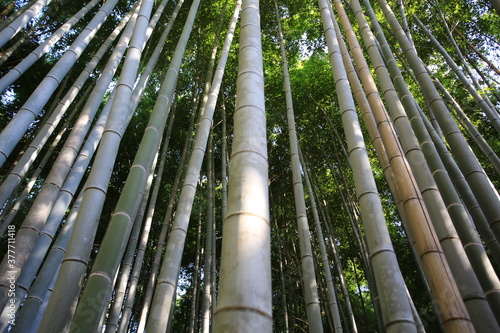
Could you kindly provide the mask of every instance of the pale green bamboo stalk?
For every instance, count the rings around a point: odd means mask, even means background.
[[[115,49],[107,65],[105,70],[96,85],[90,97],[87,101],[79,117],[58,156],[48,176],[46,177],[44,186],[42,187],[24,220],[18,232],[16,239],[19,247],[16,259],[16,263],[19,268],[18,275],[24,265],[54,204],[60,192],[60,190],[68,174],[91,124],[90,119],[94,118],[104,94],[108,88],[109,83],[113,77],[123,54],[127,46],[130,35],[122,35],[121,42]],[[0,300],[0,305],[4,304],[5,299],[2,292]],[[7,264],[6,257],[0,266],[3,267]],[[132,17],[129,27],[133,28],[134,19]]]
[[[315,226],[316,235],[318,242],[321,254],[323,268],[326,279],[327,289],[329,300],[329,307],[333,322],[335,332],[339,333],[343,332],[342,325],[340,317],[338,301],[335,292],[335,288],[330,268],[330,263],[326,249],[325,242],[320,221],[313,189],[309,177],[307,167],[300,149],[299,152],[303,172],[309,197],[311,210],[312,210]],[[357,332],[355,321],[354,323],[353,332]]]
[[[462,83],[473,98],[482,111],[487,117],[490,121],[492,125],[496,130],[500,135],[500,118],[498,114],[495,110],[492,110],[488,104],[479,93],[471,82],[466,77],[463,72],[452,58],[439,42],[432,34],[429,30],[420,20],[414,13],[412,16],[415,21],[420,28],[429,39],[432,43],[445,59],[447,63]]]
[[[48,148],[46,153],[37,165],[37,167],[31,176],[29,181],[24,188],[19,196],[11,207],[8,206],[4,209],[9,212],[5,217],[0,228],[0,236],[1,238],[19,211],[22,205],[27,198],[39,176],[52,156],[57,146],[72,123],[75,117],[80,110],[80,104],[83,103],[93,89],[94,85],[90,85],[83,94],[83,97],[77,104],[68,116],[61,129]]]
[[[108,103],[102,112],[87,140],[63,186],[59,195],[35,244],[27,262],[16,283],[16,305],[19,306],[27,293],[40,267],[43,263],[43,259],[49,248],[68,208],[78,188],[93,155],[96,149],[102,134],[109,110],[110,103]],[[7,314],[5,308],[2,317]],[[3,329],[0,324],[0,331]]]
[[[30,0],[30,1],[10,15],[5,19],[0,22],[0,30],[2,30],[15,20],[18,17],[31,7],[37,0]]]
[[[374,22],[375,28],[378,32],[378,38],[384,52],[385,57],[399,93],[405,106],[406,111],[412,120],[411,124],[420,143],[429,167],[432,172],[446,207],[452,219],[464,248],[463,252],[467,255],[480,284],[492,309],[500,308],[499,298],[500,282],[487,256],[481,241],[473,227],[466,211],[456,191],[430,135],[427,131],[418,109],[417,105],[404,81],[396,61],[381,29],[377,28],[378,24],[375,20],[375,14],[370,9],[369,14]],[[464,262],[467,271],[454,269],[454,274],[460,278],[459,287],[474,324],[477,330],[493,332],[500,330],[493,319],[494,313],[481,302],[479,301],[482,297],[480,292],[474,291],[464,278],[470,273],[468,262]],[[354,7],[360,20],[365,20],[359,2],[355,0],[351,3],[356,3]],[[445,252],[453,269],[455,259]],[[475,298],[472,302],[465,300]],[[449,231],[445,236],[450,237]],[[439,231],[437,225],[435,230]]]
[[[237,83],[236,105],[234,115],[234,133],[233,146],[229,176],[228,205],[223,227],[219,297],[214,322],[214,331],[237,332],[249,331],[256,332],[272,332],[272,301],[270,247],[270,232],[268,190],[268,172],[266,122],[259,5],[257,0],[244,0],[242,7],[240,37],[239,63]]]
[[[340,107],[349,154],[351,168],[353,172],[357,195],[370,253],[371,264],[381,301],[380,303],[385,326],[387,332],[409,332],[416,331],[414,320],[404,287],[404,281],[401,274],[386,225],[382,207],[371,169],[363,137],[361,133],[354,102],[349,85],[346,70],[342,63],[342,55],[338,44],[333,22],[335,18],[331,12],[325,0],[319,0],[318,4],[321,12],[322,21],[328,47],[330,60]]]
[[[489,160],[491,164],[500,176],[500,159],[476,127],[471,121],[467,115],[458,103],[453,97],[450,93],[442,84],[437,78],[434,78],[433,81],[438,89],[444,96],[448,102],[451,106],[451,108],[454,112],[455,117],[462,125],[465,130],[472,139],[484,156]],[[432,75],[431,71],[427,66],[426,68],[429,74]]]
[[[295,120],[289,71],[286,56],[286,52],[284,40],[277,3],[274,2],[277,20],[283,70],[286,105],[286,112],[290,146],[292,173],[292,181],[294,192],[296,220],[300,247],[304,296],[307,318],[309,326],[309,332],[323,332],[323,327],[316,275],[313,257],[309,226],[305,201],[303,183],[301,173],[301,165],[299,157],[299,151],[297,133],[295,125]],[[334,303],[334,295],[330,291],[329,296],[330,303]],[[333,310],[331,315],[336,316]],[[340,324],[340,319],[336,324]]]
[[[213,157],[212,148],[213,150],[213,137],[209,135],[207,154],[207,208],[205,228],[205,240],[204,263],[204,277],[203,281],[204,285],[202,308],[202,332],[206,333],[210,332],[211,321],[212,283],[212,278],[211,274],[212,266],[214,263],[212,254],[213,246],[212,238],[214,237],[213,230],[214,219],[213,200],[213,189],[212,166],[211,160]]]
[[[193,275],[193,279],[192,284],[193,286],[191,303],[190,310],[189,324],[188,333],[194,333],[197,327],[196,325],[197,319],[197,312],[199,280],[199,266],[200,258],[203,253],[203,249],[201,245],[201,229],[202,221],[201,208],[200,211],[198,221],[197,237],[195,254],[196,252],[195,262],[192,275]]]
[[[430,108],[433,112],[443,131],[452,152],[468,182],[482,209],[492,229],[498,238],[500,235],[500,202],[498,195],[491,186],[479,163],[467,143],[461,132],[449,113],[444,102],[438,92],[414,48],[409,42],[405,35],[400,33],[400,25],[393,13],[390,7],[385,0],[377,0],[398,42],[414,73],[416,73],[423,94]]]
[[[124,303],[119,324],[117,327],[118,332],[123,333],[128,329],[128,323],[130,318],[135,297],[140,274],[149,237],[159,191],[168,149],[168,143],[165,142],[161,154],[161,158],[154,184],[148,209],[139,244],[135,258],[134,265],[130,276],[130,280],[127,293],[127,297]],[[171,115],[169,125],[167,132],[166,138],[170,138],[170,135],[173,124],[175,112],[175,108]],[[109,322],[107,323],[106,330],[108,329]]]
[[[146,330],[150,332],[161,332],[165,330],[170,320],[169,314],[172,309],[172,301],[175,295],[175,288],[185,241],[186,230],[188,226],[198,179],[207,143],[209,133],[212,126],[212,119],[226,63],[236,24],[239,6],[237,5],[230,24],[217,66],[204,112],[198,124],[193,148],[181,193],[179,198],[179,202],[167,245],[165,255],[159,275],[150,312],[148,318]],[[192,26],[193,20],[197,10],[198,1],[194,1],[191,9],[189,18],[183,31],[187,38]]]
[[[38,273],[36,279],[31,287],[29,292],[19,313],[13,331],[18,333],[35,332],[35,326],[33,322],[33,318],[37,318],[39,326],[41,319],[39,317],[43,316],[48,301],[44,298],[50,286],[57,277],[59,268],[63,259],[65,250],[69,241],[80,205],[83,197],[83,191],[82,189],[67,218],[63,228],[59,234],[44,262],[42,267]]]
[[[376,47],[375,38],[369,27],[358,0],[352,0],[351,3],[359,24],[362,29],[362,35],[379,78],[379,82],[383,91],[400,137],[402,145],[414,174],[427,207],[430,213],[433,224],[460,292],[475,328],[480,331],[500,332],[500,327],[496,324],[493,313],[486,300],[485,293],[494,293],[495,289],[500,288],[500,282],[495,274],[491,274],[494,270],[488,260],[481,243],[456,192],[434,145],[423,123],[411,94],[402,78],[401,73],[387,43],[381,43],[385,48],[385,54],[400,93],[405,104],[404,111],[401,102],[393,103],[397,98],[395,89],[381,55]],[[490,302],[494,306],[496,297],[491,295]],[[379,38],[382,38],[381,29],[379,29]],[[469,270],[472,263],[474,270]],[[396,110],[395,106],[401,107]],[[411,118],[411,125],[408,119]],[[418,144],[422,147],[421,151]]]
[[[156,285],[157,275],[163,254],[163,249],[166,243],[167,236],[170,230],[170,226],[176,200],[176,196],[181,179],[185,166],[192,140],[195,117],[196,117],[196,107],[198,103],[198,89],[196,88],[195,96],[193,99],[193,108],[190,117],[190,123],[187,131],[186,138],[181,156],[170,194],[169,200],[158,239],[156,243],[156,252],[152,263],[144,297],[141,314],[137,331],[140,333],[144,332],[145,327],[151,304],[155,285]]]
[[[18,33],[21,29],[27,25],[30,20],[41,12],[45,6],[47,6],[52,0],[38,0],[18,17],[0,32],[0,47],[4,46],[10,39]]]
[[[102,139],[88,181],[89,185],[85,192],[81,210],[78,215],[74,231],[59,274],[54,292],[48,305],[47,312],[42,321],[41,331],[49,332],[55,329],[60,331],[64,327],[69,328],[70,321],[75,307],[80,288],[79,282],[83,277],[95,233],[98,217],[102,208],[103,201],[107,188],[108,180],[111,172],[119,142],[128,122],[129,115],[132,111],[130,105],[132,90],[136,76],[140,58],[141,51],[145,43],[145,35],[148,24],[149,14],[151,10],[151,3],[144,2],[138,17],[119,81],[116,90],[116,96],[113,101],[110,113]],[[61,316],[61,304],[66,304],[63,308],[66,314]]]
[[[75,98],[76,98],[84,84],[109,48],[132,16],[131,11],[117,26],[97,51],[65,95],[59,102],[57,106],[30,144],[16,165],[4,180],[0,187],[0,205],[1,207],[12,194],[14,190],[22,180],[37,157],[42,148],[55,129]],[[127,43],[125,39],[117,44],[118,51],[120,48],[124,51]],[[101,87],[101,91],[106,90],[110,81],[105,81]],[[116,57],[120,58],[123,54],[116,53]],[[125,36],[130,33],[124,33]]]
[[[0,79],[0,92],[2,92],[24,73],[58,41],[65,34],[99,2],[99,0],[93,0],[85,5],[73,16],[47,39],[6,74]]]
[[[160,156],[160,164],[159,164],[151,195],[147,209],[147,213],[137,249],[137,253],[135,253],[135,247],[130,246],[130,240],[125,257],[124,262],[127,266],[131,266],[133,261],[134,263],[130,273],[130,279],[127,273],[126,279],[123,275],[119,278],[125,283],[120,287],[115,289],[115,294],[113,302],[114,306],[110,312],[106,325],[106,332],[113,332],[118,331],[123,332],[127,329],[133,303],[135,296],[140,270],[142,266],[146,247],[150,231],[161,181],[163,176],[164,166],[167,154],[169,141],[174,119],[175,111],[174,109],[170,118],[165,141]],[[130,280],[127,293],[126,299],[125,296],[126,283]],[[144,209],[140,208],[138,218],[143,218],[142,213]],[[134,223],[133,235],[137,225],[141,225],[143,223]],[[131,240],[135,237],[139,235],[131,236]],[[121,317],[119,317],[121,310]]]
[[[85,49],[88,44],[106,20],[109,14],[119,0],[108,0],[104,4],[71,46],[61,57],[45,77],[32,94],[0,134],[0,165],[3,165],[14,148],[32,123],[42,110],[44,106],[59,84]]]
[[[149,230],[143,234],[132,272],[128,295],[118,329],[121,333],[127,329],[127,323],[130,316],[134,300],[142,262],[139,258],[144,257],[145,247],[148,239],[150,227],[152,221],[154,210],[154,202],[151,202],[149,207],[144,228],[144,230]],[[138,83],[134,89],[134,94],[132,98],[135,109],[152,73],[171,30],[184,1],[180,0],[173,11],[169,21],[162,34],[156,44],[155,48],[152,53]],[[155,13],[154,17],[158,17],[162,9],[165,5],[167,1],[163,1]],[[157,197],[158,185],[154,189],[153,197]],[[152,29],[148,29],[147,34],[151,35]],[[173,123],[173,117],[174,113],[172,113],[172,119],[169,128]],[[157,181],[161,181],[161,176],[157,176]],[[148,27],[152,27],[153,18]],[[160,161],[160,169],[163,170],[163,166]],[[162,156],[166,154],[165,151]]]
[[[111,333],[116,332],[118,328],[119,318],[126,292],[128,283],[132,276],[132,265],[138,246],[140,231],[149,232],[150,227],[150,223],[145,222],[143,227],[144,214],[148,206],[148,201],[151,195],[150,205],[154,206],[154,199],[153,197],[155,193],[150,190],[152,184],[159,152],[158,151],[151,166],[141,203],[136,216],[133,222],[133,226],[126,248],[122,263],[120,265],[119,276],[115,286],[113,300],[110,307],[107,318],[104,333]],[[96,331],[104,331],[101,324]],[[166,135],[167,141],[165,146],[168,146],[168,135]],[[164,162],[165,154],[160,156]],[[157,178],[155,178],[155,185],[157,182]],[[168,128],[171,128],[170,123]],[[139,258],[136,258],[136,263]],[[154,188],[159,188],[155,186]]]

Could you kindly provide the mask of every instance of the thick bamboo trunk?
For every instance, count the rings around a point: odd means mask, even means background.
[[[272,302],[270,248],[270,234],[268,188],[267,143],[261,39],[259,1],[245,0],[242,6],[238,76],[237,81],[237,96],[234,117],[234,137],[229,178],[228,205],[223,227],[223,233],[219,297],[214,322],[214,331],[242,332],[249,331],[272,332]]]

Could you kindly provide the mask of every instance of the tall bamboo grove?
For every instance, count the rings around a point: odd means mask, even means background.
[[[500,332],[500,121],[500,20],[498,0],[364,1],[244,0],[116,0],[98,1],[0,0],[0,333],[75,332]]]

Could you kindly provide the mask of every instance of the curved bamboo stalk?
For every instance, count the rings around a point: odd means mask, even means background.
[[[39,114],[44,106],[59,84],[88,45],[107,18],[109,14],[119,0],[110,0],[105,2],[98,12],[71,46],[61,57],[45,77],[32,94],[0,134],[0,165],[4,164],[7,158],[32,123]]]
[[[324,30],[328,46],[330,61],[339,99],[340,110],[347,140],[350,162],[354,175],[355,184],[362,217],[365,227],[373,270],[381,301],[381,307],[387,332],[409,332],[416,331],[414,320],[404,287],[404,283],[390,239],[386,225],[381,203],[372,173],[362,135],[360,129],[353,98],[350,89],[345,68],[342,64],[342,58],[333,23],[335,19],[325,0],[319,0],[318,4],[320,8]]]
[[[46,40],[41,44],[18,64],[0,79],[0,93],[1,93],[24,73],[60,39],[65,34],[99,2],[99,0],[93,0],[84,6],[71,18],[57,30]]]

